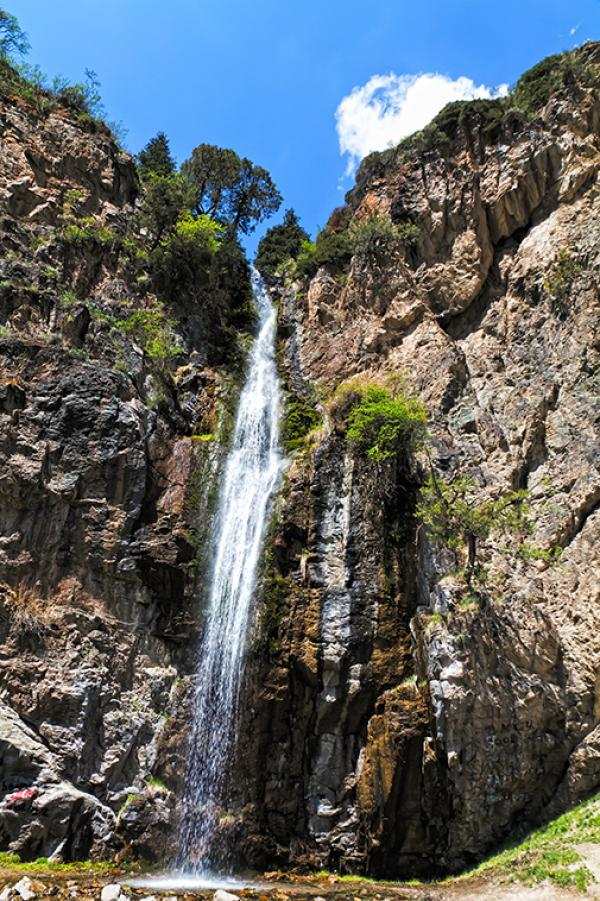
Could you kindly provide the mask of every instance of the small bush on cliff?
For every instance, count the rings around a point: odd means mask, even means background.
[[[474,577],[485,582],[486,573],[479,561],[479,549],[493,535],[510,537],[510,545],[506,550],[512,555],[526,559],[545,559],[552,563],[557,556],[549,552],[540,551],[537,555],[525,538],[533,531],[527,490],[507,491],[495,499],[477,503],[477,484],[467,476],[459,476],[450,480],[443,479],[432,471],[421,490],[417,511],[417,516],[424,524],[435,539],[457,554],[466,548],[465,575],[467,586],[471,585]]]
[[[569,296],[575,278],[582,269],[581,264],[577,262],[569,252],[564,248],[560,250],[544,284],[545,289],[557,303],[561,312],[565,307],[565,303]]]
[[[92,217],[87,217],[67,224],[62,231],[61,235],[63,242],[80,248],[93,247],[110,248],[117,240],[115,233],[111,228],[97,221]]]
[[[401,453],[410,456],[423,445],[427,431],[427,410],[419,400],[406,394],[397,386],[386,387],[378,384],[354,382],[343,386],[334,393],[330,408],[334,419],[342,423],[347,441],[356,447],[375,463],[381,463]]]
[[[259,243],[255,263],[257,269],[264,276],[274,275],[283,264],[298,257],[304,242],[309,240],[309,234],[300,226],[298,218],[294,211],[290,209],[285,212],[283,223],[269,229]]]
[[[414,222],[393,223],[390,219],[380,215],[372,215],[351,226],[349,231],[351,247],[354,253],[371,259],[388,255],[402,246],[414,247],[418,242],[421,234],[419,226]]]
[[[154,309],[136,310],[127,317],[115,322],[115,327],[121,330],[124,334],[133,338],[140,346],[148,358],[157,364],[161,368],[170,364],[180,354],[180,349],[176,339],[175,328],[175,321],[167,316],[162,306],[158,306]]]
[[[297,259],[297,271],[299,275],[311,277],[323,266],[329,266],[336,270],[348,263],[352,256],[353,251],[350,236],[347,231],[336,232],[325,229],[319,233],[315,242],[306,241],[302,242],[302,250]]]
[[[94,70],[85,69],[85,81],[78,83],[72,83],[60,75],[53,79],[51,90],[54,98],[60,103],[79,113],[87,116],[94,120],[104,119],[105,111],[100,92],[100,82]]]
[[[281,426],[281,438],[283,447],[288,454],[297,450],[302,446],[307,435],[319,426],[321,422],[320,416],[314,407],[306,400],[296,395],[291,394],[286,398],[285,410]]]

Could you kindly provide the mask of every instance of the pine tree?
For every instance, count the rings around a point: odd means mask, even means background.
[[[255,264],[262,275],[273,275],[281,264],[297,257],[301,250],[303,243],[309,240],[309,236],[299,223],[299,219],[293,209],[289,209],[285,212],[283,223],[269,229],[259,243]]]
[[[155,137],[151,139],[143,150],[138,155],[138,166],[140,174],[143,179],[147,179],[150,175],[154,175],[164,177],[171,175],[175,172],[175,163],[171,154],[168,140],[164,132],[159,132]]]

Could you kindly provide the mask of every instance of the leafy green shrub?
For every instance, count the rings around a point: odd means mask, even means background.
[[[258,244],[258,250],[255,261],[255,265],[259,272],[264,276],[274,275],[281,266],[291,259],[296,259],[302,248],[303,242],[308,241],[309,237],[306,231],[300,226],[298,218],[292,209],[286,211],[282,224],[270,228]]]
[[[320,425],[321,419],[314,407],[304,399],[296,395],[287,395],[285,406],[285,410],[281,426],[281,438],[284,449],[288,454],[297,450],[302,446],[306,436]]]
[[[150,254],[150,262],[153,278],[160,293],[168,300],[177,300],[181,294],[192,295],[207,286],[211,271],[211,262],[218,248],[222,231],[222,227],[208,216],[202,215],[194,218],[190,213],[179,220],[173,229]]]
[[[352,249],[354,254],[359,254],[368,258],[374,258],[387,255],[402,246],[415,246],[419,241],[421,232],[419,226],[412,222],[394,223],[389,219],[380,215],[372,215],[351,226],[349,232]]]
[[[64,243],[80,248],[100,248],[107,249],[116,245],[117,237],[112,229],[101,224],[92,217],[88,217],[74,222],[70,222],[62,228],[61,237]]]
[[[125,334],[135,339],[149,359],[163,367],[172,362],[180,352],[174,332],[175,321],[167,316],[163,308],[159,307],[152,310],[137,310],[127,317],[114,321],[114,327],[121,330]]]
[[[339,269],[349,261],[352,255],[352,246],[350,236],[347,231],[336,232],[325,229],[319,233],[315,242],[303,241],[302,250],[297,259],[297,271],[299,275],[312,277],[323,266],[329,266],[335,269]]]
[[[420,401],[397,390],[393,393],[387,388],[376,384],[355,382],[343,386],[336,391],[332,400],[331,411],[334,417],[342,420],[347,441],[355,446],[376,463],[381,463],[401,453],[408,456],[422,446],[426,435],[427,411]]]

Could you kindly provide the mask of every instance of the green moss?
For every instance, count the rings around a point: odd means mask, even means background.
[[[169,790],[165,783],[161,780],[154,776],[150,775],[145,778],[146,784],[150,787],[158,789],[158,790],[168,792]]]
[[[261,620],[259,643],[259,647],[267,651],[269,657],[274,657],[279,649],[278,635],[280,623],[284,612],[288,606],[291,587],[291,579],[275,572],[271,564],[265,574],[262,593]]]
[[[214,433],[206,433],[202,434],[191,434],[191,440],[197,442],[211,442],[215,440],[215,437]]]
[[[106,861],[79,861],[66,863],[41,857],[29,862],[22,862],[19,855],[4,852],[0,852],[0,867],[10,869],[16,872],[32,873],[42,871],[48,871],[75,875],[79,873],[103,873],[114,869],[114,864]]]
[[[131,793],[127,795],[125,800],[118,811],[118,815],[122,814],[126,808],[126,807],[140,798],[140,793]]]
[[[307,435],[320,426],[321,418],[313,405],[297,395],[291,393],[286,396],[284,413],[281,424],[281,441],[286,453],[291,453],[299,449],[303,444]]]

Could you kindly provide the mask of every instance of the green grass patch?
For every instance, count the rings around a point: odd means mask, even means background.
[[[600,844],[600,794],[581,804],[539,829],[531,833],[521,841],[492,856],[470,872],[469,876],[487,876],[507,878],[531,885],[547,882],[584,892],[594,880],[592,873],[585,866],[581,856],[573,846],[585,843]]]
[[[45,871],[77,875],[79,873],[101,874],[115,869],[115,864],[109,861],[77,861],[66,863],[49,859],[45,857],[40,857],[33,861],[26,862],[22,861],[19,855],[4,852],[0,852],[0,867],[12,870],[16,872],[35,873]]]
[[[154,776],[150,775],[145,778],[146,784],[150,787],[155,788],[162,791],[168,792],[169,790],[165,783],[160,779]]]

